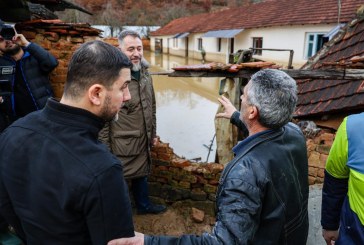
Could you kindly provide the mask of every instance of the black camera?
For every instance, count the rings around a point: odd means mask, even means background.
[[[0,80],[0,96],[10,96],[12,92],[11,93],[12,89],[11,82],[10,80]]]
[[[15,36],[15,32],[12,26],[4,24],[2,27],[1,32],[0,30],[0,35],[6,40],[13,40],[11,39]]]

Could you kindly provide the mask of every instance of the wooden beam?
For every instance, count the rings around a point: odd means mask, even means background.
[[[303,70],[285,69],[281,69],[295,79],[314,79],[337,80],[364,80],[364,69],[345,69],[311,70]],[[151,72],[151,75],[167,75],[170,77],[221,77],[238,78],[240,77],[249,79],[253,74],[261,69],[244,69],[234,73],[220,70],[210,71],[194,71],[190,70],[186,71],[160,72]]]

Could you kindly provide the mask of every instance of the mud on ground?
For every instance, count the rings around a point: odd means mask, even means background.
[[[156,235],[164,235],[179,236],[183,234],[191,234],[200,235],[204,232],[211,232],[213,226],[215,222],[215,218],[207,215],[206,214],[202,223],[197,223],[191,219],[191,207],[184,207],[180,204],[176,205],[169,206],[166,212],[161,214],[155,215],[150,214],[144,215],[139,215],[135,214],[133,215],[135,230],[141,232],[145,234]]]

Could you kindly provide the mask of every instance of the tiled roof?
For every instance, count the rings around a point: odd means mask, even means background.
[[[331,114],[336,113],[349,113],[352,111],[364,111],[364,80],[303,80],[297,81],[298,87],[298,102],[295,117],[307,117],[315,115]],[[330,41],[324,49],[311,59],[316,62],[306,64],[303,68],[314,69],[337,68],[341,69],[354,66],[350,59],[356,56],[364,56],[364,16],[352,22],[345,27],[343,32],[339,33],[334,39]],[[357,63],[358,68],[364,69],[364,63]],[[331,67],[326,65],[331,63]]]
[[[173,35],[178,33],[187,32],[193,33],[200,32],[205,32],[213,30],[257,28],[262,27],[311,24],[338,23],[338,1],[332,0],[267,0],[262,2],[246,5],[238,8],[228,9],[218,12],[206,14],[202,14],[176,19],[156,31],[150,34],[153,36],[166,35]],[[363,4],[363,0],[341,0],[341,13],[339,22],[346,23],[355,17],[355,13],[359,6]]]

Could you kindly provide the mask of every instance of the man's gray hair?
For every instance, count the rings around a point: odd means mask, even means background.
[[[265,69],[256,73],[252,76],[247,89],[247,99],[248,104],[256,106],[259,111],[259,121],[263,126],[273,129],[275,129],[283,126],[292,119],[292,115],[295,109],[297,101],[297,88],[296,81],[286,73],[282,71],[271,69]]]
[[[123,43],[125,37],[128,36],[134,36],[132,37],[141,39],[141,37],[139,33],[135,31],[131,30],[125,30],[121,32],[118,37],[118,41],[120,45]]]

